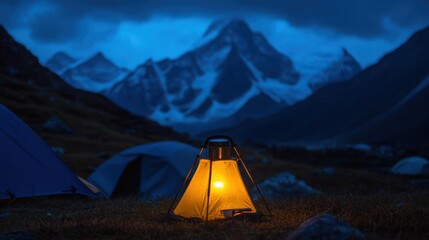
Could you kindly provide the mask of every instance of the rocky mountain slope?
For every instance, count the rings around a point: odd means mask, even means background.
[[[140,143],[164,139],[177,139],[187,141],[187,137],[179,134],[150,120],[136,116],[117,106],[103,96],[75,89],[67,84],[57,75],[41,65],[36,58],[22,45],[16,42],[7,32],[4,28],[0,26],[0,103],[8,107],[28,124],[52,146],[70,166],[79,166],[78,172],[83,175],[88,174],[86,165],[93,166],[103,161],[106,157],[123,149]]]
[[[118,66],[106,57],[101,51],[86,59],[76,60],[74,58],[63,52],[58,52],[49,59],[45,65],[47,67],[62,77],[67,83],[76,88],[97,93],[104,91],[110,88],[119,81],[121,80],[128,74],[129,70]]]
[[[428,147],[429,141],[429,112],[426,105],[429,101],[429,27],[414,34],[408,41],[398,48],[385,56],[377,63],[367,68],[350,80],[336,83],[324,87],[305,100],[272,116],[259,120],[249,121],[238,128],[227,131],[234,136],[244,139],[274,143],[317,144],[334,144],[343,142],[362,142],[376,144],[398,144]]]

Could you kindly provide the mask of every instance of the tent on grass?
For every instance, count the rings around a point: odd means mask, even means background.
[[[151,200],[170,197],[173,197],[182,182],[199,149],[184,143],[173,141],[161,141],[141,145],[127,149],[114,156],[99,166],[89,178],[88,181],[96,186],[106,195],[110,197],[126,197],[131,196],[138,197],[143,200]]]
[[[0,104],[0,199],[28,197],[48,195],[71,194],[78,194],[95,197],[95,194],[81,182],[75,174],[58,158],[54,154],[49,146],[28,126],[20,119],[4,106]]]

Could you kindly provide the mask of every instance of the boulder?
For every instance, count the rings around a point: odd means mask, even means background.
[[[421,157],[415,156],[411,157],[408,157],[400,161],[393,166],[390,170],[391,173],[403,175],[420,175],[429,174],[429,161]]]
[[[263,195],[267,199],[274,200],[290,198],[299,197],[303,197],[307,196],[320,194],[320,192],[307,185],[304,181],[297,180],[295,176],[287,172],[283,172],[283,173],[267,179],[258,185]],[[254,188],[251,193],[253,199],[256,200],[259,196]]]
[[[351,226],[345,222],[340,220],[333,216],[328,214],[324,214],[311,218],[307,220],[298,227],[286,240],[352,240],[361,240],[365,239],[364,234],[359,230]]]

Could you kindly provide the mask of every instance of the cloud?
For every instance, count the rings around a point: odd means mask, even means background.
[[[268,1],[252,0],[149,0],[145,1],[139,0],[64,0],[60,1],[48,0],[27,1],[23,0],[5,0],[0,3],[1,12],[0,21],[11,27],[22,27],[27,22],[34,38],[43,41],[58,42],[78,38],[92,29],[86,29],[83,23],[89,19],[109,23],[115,26],[122,22],[140,22],[156,16],[177,17],[206,17],[210,18],[233,17],[249,17],[257,15],[267,15],[272,17],[285,19],[293,25],[300,27],[318,27],[331,29],[342,34],[366,37],[376,37],[384,34],[388,30],[385,25],[386,19],[397,26],[404,27],[429,24],[429,1],[425,0],[347,0],[298,0],[294,1],[286,0],[272,0]]]

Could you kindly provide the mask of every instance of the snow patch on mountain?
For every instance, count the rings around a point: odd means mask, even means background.
[[[214,100],[213,99],[213,104],[212,106],[207,113],[207,115],[204,120],[207,121],[215,119],[224,118],[228,117],[232,115],[237,111],[243,107],[251,98],[255,96],[259,93],[259,89],[255,86],[252,86],[247,92],[233,100],[233,101],[226,103],[222,103],[218,101]]]
[[[363,69],[360,65],[347,50],[343,48],[339,57],[335,60],[331,62],[331,64],[320,72],[310,77],[309,81],[309,85],[313,91],[318,89],[326,85],[337,82],[344,81],[350,79]]]
[[[196,97],[186,112],[186,113],[190,113],[194,111],[201,106],[204,102],[210,95],[215,83],[215,79],[217,78],[218,74],[214,69],[209,69],[207,70],[206,70],[205,74],[196,78],[195,82],[192,83],[192,87],[196,89],[200,89],[201,91]]]
[[[245,59],[245,62],[256,78],[255,84],[259,90],[263,92],[278,102],[282,102],[283,101],[291,105],[309,96],[312,92],[305,80],[302,80],[293,85],[287,85],[281,82],[276,79],[264,78],[263,74],[249,61]]]
[[[427,77],[425,78],[408,94],[399,102],[390,110],[393,111],[399,108],[405,104],[405,103],[422,90],[428,87],[429,87],[429,76],[425,76]]]
[[[311,52],[300,52],[288,51],[294,61],[296,68],[300,73],[303,79],[308,79],[315,75],[320,73],[327,68],[334,62],[340,59],[343,54],[342,48],[327,48],[329,49],[324,48],[319,51]]]
[[[205,45],[216,38],[219,35],[220,31],[230,22],[227,20],[218,20],[211,24],[204,34],[202,38],[197,41],[192,47],[194,49],[196,49],[204,45]]]

